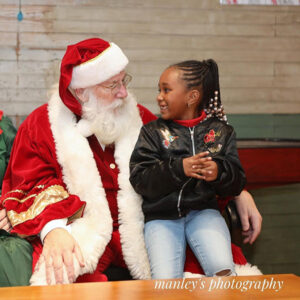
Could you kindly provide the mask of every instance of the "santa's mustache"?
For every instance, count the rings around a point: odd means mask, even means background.
[[[130,117],[130,105],[128,99],[116,99],[108,104],[105,100],[98,97],[91,91],[87,96],[89,100],[83,104],[82,109],[82,117],[89,122],[90,130],[98,138],[99,142],[106,145],[114,143],[124,131],[126,131],[128,120],[129,115]]]

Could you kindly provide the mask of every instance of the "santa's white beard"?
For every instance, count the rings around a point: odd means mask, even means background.
[[[82,105],[82,118],[87,121],[88,121],[90,130],[93,134],[95,134],[100,143],[107,145],[114,143],[127,131],[128,125],[131,122],[128,122],[132,116],[132,114],[135,110],[136,104],[131,95],[124,99],[115,99],[112,103],[108,104],[103,100],[94,95],[93,91],[87,90],[88,96],[89,100]]]

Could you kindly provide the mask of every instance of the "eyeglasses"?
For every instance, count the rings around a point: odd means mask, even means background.
[[[127,87],[130,82],[131,82],[132,78],[132,76],[126,73],[124,77],[120,83],[120,81],[114,82],[107,86],[100,84],[100,86],[110,90],[112,94],[117,94],[120,90],[122,86]]]

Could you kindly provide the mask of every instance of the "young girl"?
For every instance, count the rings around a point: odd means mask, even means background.
[[[131,158],[130,167],[131,173],[130,180],[136,192],[143,196],[143,210],[145,217],[145,240],[153,279],[182,278],[185,259],[186,242],[189,244],[207,276],[235,274],[234,264],[232,259],[230,235],[227,226],[218,209],[216,195],[227,196],[239,195],[245,184],[245,175],[240,163],[237,152],[234,129],[227,124],[221,101],[219,85],[218,67],[214,60],[209,59],[204,61],[185,61],[168,67],[162,74],[159,81],[159,92],[157,101],[160,108],[161,118],[142,127],[138,140]]]

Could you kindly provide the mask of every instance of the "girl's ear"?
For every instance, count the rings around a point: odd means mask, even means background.
[[[201,95],[200,91],[199,91],[195,89],[196,90],[191,90],[189,94],[188,100],[187,102],[188,106],[192,106],[196,104],[198,105],[198,104],[201,99],[200,99],[202,95]]]
[[[77,98],[84,103],[88,101],[87,94],[88,93],[84,93],[84,90],[86,89],[82,88],[76,88],[78,89],[74,89],[74,92]]]

